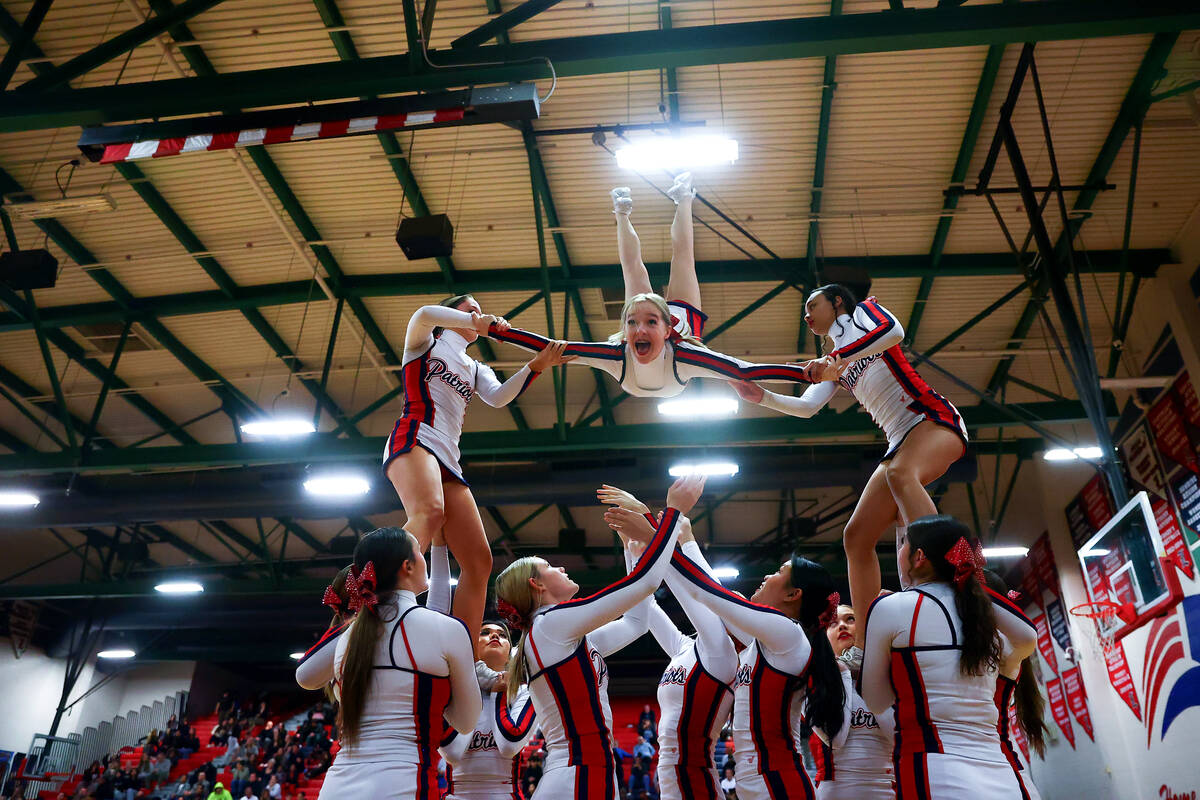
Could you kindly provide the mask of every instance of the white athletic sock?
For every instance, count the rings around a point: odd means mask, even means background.
[[[900,569],[899,556],[899,551],[905,540],[907,535],[907,526],[903,525],[897,525],[896,530],[897,573],[903,590],[910,587],[905,581],[902,570]]]
[[[614,213],[627,215],[631,214],[633,203],[629,187],[616,187],[611,190],[610,194],[613,201]]]

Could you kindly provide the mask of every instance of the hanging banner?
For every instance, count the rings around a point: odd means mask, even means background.
[[[1122,442],[1120,447],[1131,478],[1135,484],[1144,488],[1153,495],[1165,498],[1168,494],[1168,485],[1166,476],[1156,452],[1154,442],[1148,426],[1144,421],[1133,429]]]
[[[1058,672],[1057,660],[1045,614],[1041,614],[1031,619],[1037,628],[1037,641],[1039,653],[1056,676]]]
[[[1152,500],[1152,506],[1155,518],[1166,554],[1172,558],[1180,569],[1191,579],[1195,579],[1194,566],[1191,554],[1184,539],[1183,533],[1168,503],[1155,496]]]
[[[1014,703],[1008,704],[1008,713],[1010,737],[1016,743],[1022,754],[1025,764],[1030,764],[1029,746],[1023,730],[1021,729]]]
[[[1184,404],[1179,401],[1177,392],[1173,391],[1168,393],[1152,406],[1147,413],[1147,420],[1152,430],[1159,452],[1175,463],[1194,473],[1200,473],[1200,465],[1197,461],[1196,453],[1184,426],[1184,419],[1179,407]]]
[[[1055,678],[1047,682],[1046,686],[1053,718],[1060,729],[1073,748],[1075,748],[1075,737],[1063,690],[1059,679]]]
[[[1029,558],[1041,587],[1051,592],[1057,597],[1061,596],[1054,557],[1049,541],[1048,533],[1044,532],[1034,543],[1029,552]]]
[[[1051,634],[1060,647],[1064,652],[1069,651],[1072,645],[1068,625],[1066,620],[1061,599],[1057,598],[1046,605],[1046,614]]]
[[[1026,603],[1034,603],[1044,611],[1045,605],[1042,588],[1035,570],[1032,566],[1029,556],[1026,557],[1021,570],[1021,590]]]
[[[1110,496],[1106,481],[1102,475],[1097,474],[1084,487],[1079,496],[1081,500],[1090,525],[1098,531],[1111,520],[1115,513],[1115,508]]]
[[[1142,713],[1134,682],[1132,678],[1122,643],[1116,642],[1112,648],[1105,651],[1105,659],[1110,682],[1114,689],[1125,702],[1138,720],[1142,721]]]
[[[1086,693],[1081,678],[1079,668],[1076,666],[1064,671],[1062,675],[1063,686],[1065,690],[1068,706],[1077,723],[1081,726],[1090,739],[1094,740],[1094,735]]]

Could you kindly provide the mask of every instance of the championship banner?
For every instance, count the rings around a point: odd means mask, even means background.
[[[1076,721],[1084,730],[1087,735],[1094,741],[1094,734],[1085,689],[1082,682],[1078,666],[1063,671],[1062,677],[1063,685],[1066,692],[1067,704]]]
[[[1014,704],[1010,703],[1008,707],[1009,730],[1011,738],[1018,746],[1023,756],[1025,765],[1030,763],[1029,747],[1028,742],[1019,724],[1019,722]]]
[[[1151,407],[1147,413],[1147,420],[1152,430],[1159,452],[1177,464],[1196,474],[1200,474],[1200,465],[1197,461],[1196,453],[1184,426],[1184,419],[1179,407],[1184,404],[1179,400],[1177,391],[1171,391]]]
[[[1116,511],[1108,490],[1106,481],[1102,475],[1097,474],[1084,487],[1079,496],[1082,501],[1085,513],[1091,526],[1098,531],[1111,520]]]
[[[1037,641],[1039,653],[1056,676],[1058,673],[1058,665],[1045,614],[1041,614],[1031,619],[1037,629]]]
[[[1195,578],[1193,559],[1185,541],[1183,533],[1168,503],[1155,496],[1151,501],[1156,523],[1167,555],[1171,557],[1179,568],[1191,579]]]
[[[1122,643],[1118,642],[1111,648],[1105,651],[1105,659],[1110,682],[1116,692],[1123,699],[1139,721],[1143,720],[1141,708]]]
[[[1061,599],[1057,598],[1046,605],[1046,614],[1051,634],[1062,650],[1069,652],[1072,645],[1070,634]]]
[[[1043,589],[1048,589],[1057,597],[1061,596],[1053,553],[1050,546],[1048,533],[1043,533],[1034,543],[1029,552],[1029,557],[1038,581]]]
[[[1028,603],[1035,603],[1039,609],[1045,610],[1043,592],[1037,574],[1031,563],[1029,556],[1026,557],[1021,570],[1021,587],[1024,600]]]
[[[1075,739],[1070,717],[1059,678],[1048,681],[1046,685],[1053,717],[1056,723],[1073,748],[1075,748]]]

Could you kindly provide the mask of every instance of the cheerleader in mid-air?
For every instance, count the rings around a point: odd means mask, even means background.
[[[521,558],[509,566],[496,578],[497,609],[524,632],[506,669],[510,694],[527,681],[538,723],[546,739],[547,759],[532,800],[616,800],[618,794],[612,743],[606,656],[625,646],[646,632],[645,618],[632,623],[618,617],[643,603],[664,579],[677,538],[678,518],[693,507],[703,488],[703,478],[680,478],[667,493],[667,507],[630,574],[593,595],[575,599],[579,586],[560,568],[554,568],[540,558]],[[631,532],[634,537],[644,535],[641,529]]]
[[[895,723],[890,709],[877,716],[870,711],[850,680],[858,677],[848,668],[843,674],[846,696],[846,713],[847,727],[844,740],[831,742],[815,734],[810,739],[810,747],[817,765],[817,800],[893,800],[895,793],[893,782],[892,754]],[[839,604],[834,620],[826,630],[834,654],[841,660],[854,645],[857,624],[853,607]]]
[[[618,245],[625,287],[625,302],[621,314],[622,328],[606,342],[569,342],[562,354],[577,357],[576,362],[611,374],[628,394],[641,397],[672,397],[680,394],[692,378],[712,378],[730,381],[788,381],[808,384],[837,377],[833,365],[822,361],[801,365],[755,364],[710,350],[700,342],[706,317],[702,312],[699,284],[695,268],[691,207],[694,194],[690,173],[681,173],[667,194],[679,205],[672,226],[672,257],[666,299],[653,292],[648,271],[641,259],[640,242],[629,219],[633,201],[627,187],[612,190],[618,235]],[[488,335],[536,353],[551,345],[552,341],[536,333],[496,325]]]
[[[815,791],[804,767],[795,732],[796,723],[823,731],[831,741],[839,736],[844,726],[844,684],[821,621],[828,622],[839,599],[831,576],[819,564],[797,556],[765,578],[749,601],[717,583],[695,562],[677,550],[671,567],[684,578],[683,587],[721,619],[727,629],[745,644],[734,682],[733,728],[738,800],[813,800]]]
[[[877,598],[868,615],[860,692],[868,707],[876,716],[894,708],[896,727],[893,760],[898,800],[1016,800],[1027,797],[1019,770],[1006,757],[998,734],[998,713],[995,697],[999,669],[1006,660],[1030,656],[1037,642],[1033,623],[1007,598],[986,589],[982,582],[983,557],[980,546],[963,524],[946,516],[930,516],[912,522],[900,552],[900,572],[909,590]]]
[[[503,384],[490,368],[467,355],[466,347],[490,329],[507,330],[507,321],[484,313],[471,295],[460,295],[435,306],[425,306],[415,311],[407,327],[403,360],[405,407],[385,445],[382,468],[396,490],[408,517],[405,526],[417,539],[422,554],[441,531],[461,570],[459,588],[454,601],[454,612],[472,632],[480,630],[492,566],[491,553],[477,506],[459,465],[459,440],[467,405],[476,394],[491,406],[501,407],[515,400],[544,369],[571,359],[563,357],[564,342],[547,342],[547,346]]]
[[[649,630],[671,660],[658,684],[657,699],[661,713],[658,729],[659,746],[657,771],[661,800],[724,800],[713,757],[713,747],[733,704],[731,685],[738,665],[737,654],[720,618],[681,585],[682,577],[671,570],[665,579],[696,631],[695,637],[684,635],[651,597],[649,601]],[[606,485],[597,491],[598,498],[629,513],[610,513],[611,527],[625,538],[628,527],[651,527],[649,508],[625,491]],[[716,580],[692,533],[690,521],[681,518],[678,548],[714,580]]]
[[[484,688],[482,711],[472,731],[460,733],[448,725],[438,750],[451,767],[447,771],[448,794],[445,800],[522,800],[519,788],[519,755],[534,730],[534,715],[526,686],[520,687],[510,706],[518,711],[512,715],[505,688],[502,684]],[[476,650],[483,664],[496,673],[502,672],[510,656],[511,644],[507,624],[498,620],[485,620],[477,637]],[[430,586],[426,607],[447,614],[451,600],[449,559],[447,548],[436,540],[430,549]]]
[[[924,382],[899,348],[905,334],[898,320],[872,297],[858,304],[848,288],[834,283],[815,289],[806,302],[804,320],[814,334],[826,339],[825,368],[812,368],[826,375],[831,369],[837,377],[810,387],[799,397],[775,394],[751,383],[734,384],[740,397],[792,416],[811,417],[832,399],[840,383],[871,415],[887,437],[888,450],[863,490],[843,533],[852,607],[867,608],[881,590],[881,573],[875,549],[879,537],[895,523],[899,545],[906,524],[912,520],[936,513],[934,502],[924,487],[941,476],[965,451],[967,436],[965,425],[956,408]]]
[[[338,724],[342,746],[321,787],[320,800],[351,797],[394,798],[401,800],[436,800],[439,796],[435,750],[443,735],[444,720],[459,731],[470,731],[479,715],[482,705],[474,667],[473,642],[459,620],[417,605],[416,596],[427,588],[426,564],[414,536],[399,528],[381,528],[366,535],[358,542],[353,556],[356,576],[350,608],[358,611],[346,632],[338,638],[334,663],[335,678],[341,686]]]

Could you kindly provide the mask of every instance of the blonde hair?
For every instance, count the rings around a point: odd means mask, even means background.
[[[623,305],[620,316],[621,326],[619,330],[608,338],[609,344],[620,344],[626,342],[625,321],[636,303],[645,302],[651,303],[659,313],[669,330],[672,326],[672,316],[666,300],[660,295],[656,293],[638,293],[628,298]],[[700,339],[692,335],[681,337],[685,341],[698,346],[703,346]]]
[[[524,557],[515,561],[503,570],[495,579],[495,592],[497,600],[506,602],[513,607],[524,623],[531,625],[531,617],[537,606],[537,597],[531,581],[539,577],[542,559],[534,557]],[[506,670],[506,688],[509,698],[515,697],[517,690],[527,679],[527,665],[523,644],[530,630],[526,627],[520,630],[520,635],[513,647]]]

